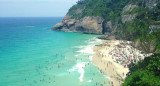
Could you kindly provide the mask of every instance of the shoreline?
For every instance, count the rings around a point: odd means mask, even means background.
[[[129,71],[128,65],[129,66],[131,62],[135,63],[139,61],[145,59],[143,58],[149,54],[140,53],[142,52],[136,49],[131,46],[129,41],[115,40],[102,40],[102,43],[98,45],[94,46],[93,51],[94,49],[93,59],[92,61],[94,65],[98,67],[100,71],[104,76],[108,76],[110,78],[108,78],[110,82],[109,82],[111,86],[120,86],[124,81],[126,77],[126,75]]]

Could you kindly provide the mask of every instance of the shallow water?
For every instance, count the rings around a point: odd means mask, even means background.
[[[0,86],[95,86],[96,83],[104,83],[105,76],[100,73],[97,67],[94,66],[91,61],[91,57],[94,52],[92,51],[92,47],[100,42],[100,40],[96,39],[99,35],[82,34],[78,33],[66,32],[51,31],[50,28],[54,25],[62,20],[62,18],[0,18]],[[106,81],[106,86],[110,85]]]

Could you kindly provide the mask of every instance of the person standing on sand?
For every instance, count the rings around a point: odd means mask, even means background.
[[[112,86],[114,86],[113,83],[113,81],[111,81]]]

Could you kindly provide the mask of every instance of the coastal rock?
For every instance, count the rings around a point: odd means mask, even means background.
[[[63,23],[67,25],[68,28],[75,24],[76,22],[76,20],[74,19],[67,19],[69,20],[64,20]]]
[[[66,20],[71,19],[71,16],[68,14],[64,16],[63,21]]]
[[[131,45],[138,49],[142,51],[144,51],[149,53],[150,52],[154,52],[155,47],[156,43],[155,41],[150,42],[152,43],[138,41],[134,41],[134,43],[133,41]]]
[[[99,17],[85,17],[81,19],[80,19],[78,23],[76,25],[76,30],[77,32],[88,33],[98,34],[102,34],[102,29],[103,31],[102,25],[103,19]]]
[[[53,30],[58,30],[63,29],[61,28],[65,25],[63,23],[59,23],[55,25],[52,29]]]
[[[103,30],[103,34],[106,35],[112,35],[117,31],[115,30],[119,28],[119,26],[118,22],[114,22],[114,25],[111,21],[105,20],[104,20],[102,24]]]
[[[52,30],[65,31],[70,31],[70,29],[69,29],[70,27],[71,29],[72,25],[73,27],[76,22],[76,20],[75,19],[71,19],[71,16],[67,14],[63,19],[63,21],[62,22],[57,24],[52,28],[51,27]]]
[[[105,28],[106,26],[106,31],[104,32],[111,32],[113,29],[112,23],[113,22],[109,21],[107,22]]]
[[[100,17],[93,17],[91,16],[85,17],[81,19],[71,19],[69,15],[66,15],[63,20],[62,23],[59,23],[55,25],[52,29],[53,30],[68,31],[70,31],[82,33],[97,34],[102,34],[103,29],[102,26],[103,19]]]
[[[125,23],[131,21],[136,18],[136,14],[131,14],[129,15],[122,15],[122,23]]]
[[[116,39],[114,35],[103,35],[105,36],[98,37],[98,39],[107,40],[115,40]]]

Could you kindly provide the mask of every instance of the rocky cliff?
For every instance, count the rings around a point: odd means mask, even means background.
[[[74,19],[70,18],[70,15],[66,15],[61,23],[56,24],[52,29],[53,30],[65,31],[69,31],[83,33],[98,34],[102,34],[103,29],[102,27],[103,19],[100,17],[87,16],[83,18],[79,19]]]
[[[70,31],[82,33],[98,34],[115,33],[117,28],[119,28],[120,24],[122,22],[123,23],[129,22],[135,19],[137,15],[137,13],[128,13],[131,12],[137,8],[141,5],[141,6],[145,7],[152,8],[157,5],[158,0],[141,0],[141,4],[139,5],[139,3],[132,2],[128,0],[123,1],[123,0],[116,1],[112,3],[114,7],[114,3],[116,6],[117,4],[117,8],[115,9],[121,9],[117,11],[120,11],[118,15],[114,15],[115,13],[111,14],[112,12],[113,11],[108,11],[108,12],[103,10],[104,9],[108,10],[110,8],[108,7],[107,9],[103,7],[102,9],[103,11],[99,11],[100,8],[99,7],[95,7],[96,3],[99,3],[103,5],[102,3],[107,4],[112,4],[110,3],[109,2],[109,0],[105,0],[108,1],[107,3],[103,2],[103,0],[96,1],[94,0],[85,0],[81,1],[81,0],[69,10],[67,14],[64,18],[62,22],[55,25],[52,29],[53,30],[66,31]],[[123,3],[121,2],[126,3],[120,8],[118,8],[119,4],[116,3]],[[121,19],[121,21],[120,23],[118,20],[117,21],[116,19],[116,16],[118,16],[118,18],[117,19]],[[92,12],[90,7],[94,7],[96,9],[92,9]],[[96,14],[102,14],[106,16],[98,15]],[[95,2],[93,5],[90,3]],[[112,10],[113,7],[110,7],[111,10]],[[106,14],[103,14],[104,11]],[[114,18],[111,18],[111,17],[115,17],[115,19]],[[113,21],[113,19],[114,19],[116,21]],[[112,23],[114,22],[114,24]]]
[[[154,44],[154,46],[158,46],[159,46],[160,49],[160,43],[159,45],[157,45],[157,38],[158,37],[154,36],[154,39],[150,37],[155,34],[149,34],[150,31],[149,26],[150,23],[155,22],[160,20],[160,1],[158,0],[137,0],[139,1],[133,0],[79,0],[76,5],[72,6],[64,18],[61,23],[56,24],[52,29],[52,30],[65,31],[69,31],[81,33],[98,34],[103,34],[107,35],[102,39],[107,39],[108,35],[114,36],[118,39],[128,40],[135,41],[134,46],[135,44],[135,47],[139,46],[138,44],[144,45],[144,46],[146,50],[151,49],[152,52],[154,50],[152,45],[148,47],[148,45]],[[137,39],[140,42],[142,43],[137,43]],[[150,42],[154,40],[154,43]]]

